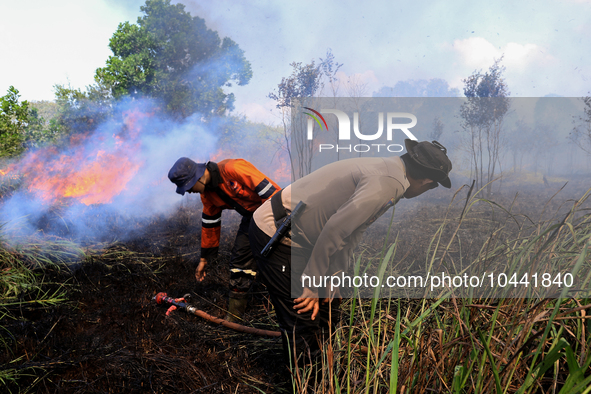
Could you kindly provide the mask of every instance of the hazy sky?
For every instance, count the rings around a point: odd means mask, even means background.
[[[512,97],[538,97],[550,94],[569,96],[588,95],[591,90],[591,0],[538,1],[418,1],[414,0],[382,1],[204,1],[183,0],[186,10],[205,19],[208,26],[238,43],[251,63],[254,75],[248,86],[235,88],[236,111],[257,120],[272,121],[273,103],[266,97],[291,70],[290,63],[294,61],[306,63],[325,57],[328,47],[342,65],[340,77],[342,94],[346,94],[346,80],[351,77],[366,84],[366,96],[384,86],[393,86],[400,80],[442,78],[461,90],[462,80],[476,70],[486,70],[503,53],[506,79]],[[26,100],[53,100],[53,85],[70,83],[73,88],[82,88],[93,83],[94,69],[104,66],[110,52],[107,43],[121,21],[136,22],[143,0],[41,0],[13,1],[3,0],[0,4],[0,95],[4,94],[10,85],[14,85]]]

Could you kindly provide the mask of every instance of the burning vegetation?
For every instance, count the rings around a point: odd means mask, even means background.
[[[191,304],[216,318],[225,316],[227,306],[228,264],[239,215],[232,212],[224,214],[219,259],[202,283],[195,282],[192,262],[199,254],[201,204],[191,196],[179,201],[164,174],[182,152],[216,152],[207,159],[233,158],[239,149],[225,138],[215,141],[195,119],[172,123],[149,106],[127,106],[115,117],[91,132],[74,134],[59,145],[29,151],[21,160],[1,167],[0,210],[9,221],[3,226],[0,248],[1,333],[0,380],[9,392],[204,392],[213,393],[292,392],[374,392],[525,393],[580,392],[590,384],[589,287],[591,227],[587,183],[574,177],[565,188],[551,176],[543,187],[527,181],[512,185],[509,176],[502,189],[489,199],[465,187],[459,189],[452,200],[443,190],[435,190],[428,200],[401,202],[392,223],[384,216],[368,230],[358,250],[359,270],[387,275],[416,275],[427,261],[435,272],[450,264],[476,270],[491,266],[507,270],[524,268],[543,273],[556,267],[572,273],[583,292],[576,298],[405,298],[347,299],[342,305],[343,320],[324,350],[321,380],[313,387],[310,371],[282,369],[281,340],[240,333],[178,311],[169,314],[152,300],[161,291],[175,298],[191,294]],[[263,285],[257,284],[250,297],[244,324],[262,330],[277,331],[276,316]],[[292,169],[284,157],[257,166],[284,184]],[[250,157],[262,159],[271,146],[261,146],[262,135],[245,133],[241,147],[252,146]],[[207,126],[237,130],[236,123]]]
[[[564,388],[582,393],[589,383],[589,313],[590,299],[405,299],[345,300],[342,323],[324,350],[323,379],[316,388],[310,387],[309,371],[285,372],[281,367],[281,341],[236,332],[179,311],[166,315],[166,309],[151,300],[161,290],[176,298],[191,293],[193,305],[213,316],[224,317],[227,301],[228,261],[239,214],[225,214],[219,261],[212,266],[203,284],[194,282],[190,260],[198,252],[200,204],[192,198],[177,207],[172,215],[153,216],[147,221],[111,221],[109,230],[115,234],[129,233],[126,242],[86,245],[83,250],[60,238],[29,240],[16,247],[2,243],[2,365],[1,380],[10,392],[202,392],[215,393],[290,392],[294,386],[298,392],[367,392],[414,392],[427,389],[455,393],[508,392],[552,393]],[[390,259],[388,274],[412,273],[418,262],[428,259],[506,265],[514,259],[531,259],[541,271],[553,265],[579,266],[581,283],[588,288],[591,227],[588,194],[581,188],[561,191],[563,198],[528,193],[529,197],[500,197],[495,205],[461,193],[447,209],[445,196],[438,189],[431,200],[401,206],[393,220],[390,240],[382,238],[390,225],[388,216],[377,221],[367,233],[359,250],[361,258],[375,273],[384,258]],[[251,296],[244,324],[261,329],[277,330],[274,313],[263,286],[257,285]],[[534,215],[545,210],[549,214],[532,221]],[[383,248],[392,249],[394,254],[383,255]]]
[[[90,132],[74,134],[59,145],[29,151],[18,161],[2,167],[0,175],[0,211],[5,219],[0,240],[1,341],[0,380],[9,392],[206,392],[210,393],[363,392],[526,393],[583,392],[591,381],[589,300],[591,219],[586,179],[571,178],[568,187],[549,176],[545,186],[536,186],[523,175],[514,186],[508,176],[502,189],[492,188],[490,199],[467,187],[459,188],[452,201],[443,190],[434,190],[429,200],[402,201],[391,224],[386,216],[373,223],[358,250],[359,270],[387,275],[417,275],[426,261],[435,273],[450,264],[476,270],[486,267],[544,272],[557,268],[572,273],[581,292],[574,298],[476,298],[425,298],[409,293],[413,298],[346,299],[342,306],[343,320],[324,350],[321,380],[313,387],[310,371],[282,369],[281,340],[239,333],[179,311],[169,314],[152,300],[161,291],[175,298],[190,294],[192,304],[213,317],[224,317],[227,305],[228,263],[239,216],[234,212],[224,213],[219,259],[210,269],[204,283],[195,282],[192,261],[199,255],[201,204],[190,196],[181,201],[164,175],[178,156],[194,157],[196,151],[212,160],[233,157],[245,147],[251,148],[248,156],[262,161],[273,147],[269,128],[243,134],[238,149],[228,136],[215,139],[195,117],[174,123],[150,106],[125,106],[116,116]],[[263,285],[257,284],[250,297],[244,323],[257,329],[277,331],[276,316]],[[255,165],[284,184],[292,169],[282,157]],[[251,124],[208,122],[207,128],[234,131],[252,128]],[[553,284],[554,296],[562,290]]]
[[[136,110],[123,112],[123,121],[116,133],[91,133],[73,134],[64,145],[68,148],[59,151],[54,145],[30,152],[18,164],[14,164],[0,172],[4,176],[11,174],[23,178],[26,182],[25,186],[29,192],[46,205],[53,205],[64,199],[70,199],[86,205],[111,203],[114,197],[122,193],[143,165],[140,155],[141,143],[139,136],[141,130],[136,120],[147,115]]]
[[[574,163],[572,146],[558,143],[555,134],[569,132],[560,125],[572,122],[573,100],[550,112],[550,100],[539,100],[530,115],[508,122],[513,111],[493,111],[479,98],[496,96],[505,104],[507,93],[500,59],[485,73],[478,72],[465,80],[466,105],[461,107],[461,137],[447,132],[458,118],[458,111],[445,110],[433,119],[432,139],[444,140],[448,148],[468,152],[466,162],[454,167],[454,184],[477,182],[476,190],[460,186],[453,197],[435,189],[428,200],[400,202],[395,216],[378,219],[367,231],[356,253],[356,271],[380,275],[417,275],[426,266],[436,272],[454,265],[468,272],[492,267],[509,272],[546,272],[557,269],[571,273],[578,292],[574,298],[556,283],[549,283],[550,295],[514,293],[512,298],[447,297],[446,289],[434,299],[415,292],[394,300],[384,290],[373,299],[350,298],[341,303],[342,321],[323,349],[319,379],[314,384],[311,371],[282,368],[281,339],[247,335],[178,311],[170,313],[152,300],[161,291],[175,298],[190,294],[191,304],[215,318],[226,316],[229,258],[240,215],[224,212],[219,258],[202,283],[195,282],[193,261],[199,255],[201,202],[176,196],[165,174],[179,156],[202,161],[244,157],[283,186],[309,170],[320,140],[297,143],[291,129],[291,99],[320,96],[326,81],[333,90],[339,66],[331,52],[318,64],[292,63],[293,71],[270,96],[282,113],[282,127],[262,125],[227,115],[235,99],[223,87],[248,83],[253,71],[236,43],[207,28],[203,20],[166,1],[147,0],[137,25],[122,22],[109,45],[114,54],[95,76],[99,84],[83,91],[56,85],[58,116],[47,123],[19,99],[13,86],[2,100],[19,111],[0,114],[0,156],[14,159],[0,162],[0,382],[3,392],[76,393],[314,393],[586,393],[591,385],[591,293],[591,224],[587,162]],[[263,285],[255,284],[243,324],[262,330],[277,331],[276,315]],[[571,138],[588,153],[589,97]],[[570,173],[558,180],[557,157],[570,157]],[[500,172],[503,163],[503,188],[491,182]],[[483,113],[503,115],[481,122]],[[433,117],[434,108],[426,104],[420,108]],[[514,141],[509,148],[500,145],[508,139]],[[567,123],[553,112],[569,116]],[[337,160],[346,157],[336,149]],[[129,76],[127,69],[142,71]]]
[[[190,392],[199,387],[205,392],[222,392],[242,384],[245,376],[253,376],[254,384],[267,390],[286,377],[277,367],[280,357],[265,352],[281,345],[277,340],[246,336],[193,319],[179,312],[169,316],[151,300],[158,291],[165,291],[176,297],[189,293],[201,309],[216,317],[225,316],[228,271],[227,264],[237,221],[234,215],[225,215],[220,258],[203,285],[195,284],[191,260],[199,254],[201,205],[187,196],[181,205],[165,174],[178,155],[194,156],[199,151],[202,159],[232,157],[232,151],[221,143],[215,148],[216,140],[197,118],[174,122],[149,103],[135,102],[121,107],[117,116],[88,132],[73,134],[56,145],[30,150],[17,161],[4,165],[0,174],[0,210],[3,219],[1,236],[0,287],[2,294],[2,347],[0,383],[11,392],[65,390],[75,392],[128,390],[142,392],[150,387],[157,392]],[[263,289],[259,288],[252,295],[249,323],[261,329],[276,330]],[[242,141],[245,147],[255,136],[246,132]],[[284,165],[273,169],[277,177],[284,177]],[[61,375],[57,386],[44,377]],[[80,385],[81,377],[80,372],[92,379]],[[224,122],[218,125],[209,123],[208,128],[228,127]],[[231,353],[227,349],[245,349]]]

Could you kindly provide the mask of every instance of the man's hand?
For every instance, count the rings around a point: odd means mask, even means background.
[[[198,282],[202,282],[206,275],[205,269],[207,265],[208,261],[204,258],[201,258],[199,263],[195,271],[195,277]]]
[[[297,313],[300,314],[303,312],[313,311],[312,312],[311,320],[314,320],[317,315],[319,311],[319,299],[317,294],[308,288],[304,288],[302,295],[298,298],[294,300],[294,304],[295,304],[293,308],[298,310]],[[322,301],[324,302],[328,302],[328,298]]]

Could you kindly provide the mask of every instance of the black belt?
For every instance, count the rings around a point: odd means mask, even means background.
[[[281,195],[283,190],[281,189],[271,197],[271,204],[274,218],[276,222],[280,221],[281,220],[285,217],[287,216],[287,212],[284,206],[283,205]]]
[[[283,189],[281,189],[271,197],[271,205],[276,227],[279,228],[285,219],[288,215],[287,211],[283,205],[281,196]],[[291,238],[290,231],[285,234],[286,237]]]

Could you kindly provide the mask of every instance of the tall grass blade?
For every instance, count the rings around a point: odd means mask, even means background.
[[[397,306],[397,315],[395,328],[395,332],[393,342],[394,345],[392,349],[392,359],[390,373],[390,382],[389,393],[394,394],[397,392],[398,380],[399,370],[398,372],[399,364],[399,357],[400,335],[400,322],[402,318],[400,308],[400,299],[398,299]]]

